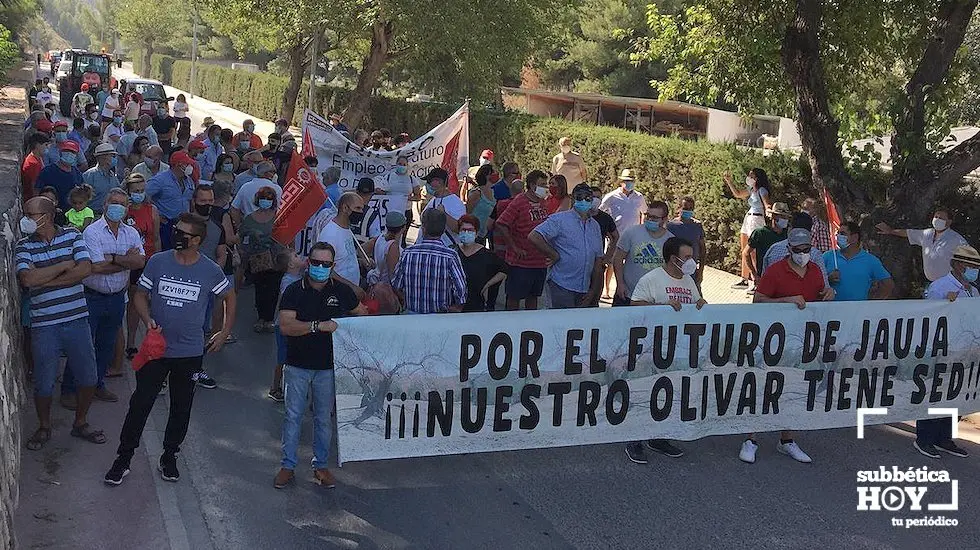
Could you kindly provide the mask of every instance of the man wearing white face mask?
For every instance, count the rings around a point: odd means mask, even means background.
[[[146,196],[159,211],[161,226],[160,233],[162,250],[168,250],[172,248],[171,238],[173,225],[179,215],[189,210],[193,195],[194,185],[192,177],[193,171],[192,159],[183,151],[179,151],[170,156],[170,170],[160,172],[147,181]]]
[[[952,303],[961,298],[973,298],[978,296],[978,291],[972,286],[980,275],[980,255],[975,248],[968,245],[961,245],[956,248],[951,258],[951,269],[949,273],[930,284],[924,298],[931,300],[947,300]],[[958,457],[965,458],[969,456],[967,451],[959,447],[953,440],[951,425],[949,418],[930,418],[916,421],[916,439],[912,446],[925,456],[936,459],[940,459],[942,452]]]
[[[562,175],[566,178],[567,186],[567,192],[570,193],[575,186],[589,179],[587,169],[581,155],[577,152],[573,152],[571,145],[571,138],[566,136],[559,139],[558,143],[559,147],[559,153],[554,156],[552,160],[552,174],[558,175]]]
[[[697,264],[694,259],[693,246],[691,242],[678,237],[671,237],[663,245],[663,265],[645,274],[636,285],[630,297],[630,305],[638,306],[661,305],[669,305],[676,311],[680,311],[685,304],[693,304],[699,310],[706,304],[693,277],[697,270]],[[665,439],[651,439],[642,444],[638,441],[627,444],[626,451],[628,457],[633,463],[647,464],[646,450],[654,451],[672,458],[682,457],[684,452]]]
[[[951,215],[946,209],[940,208],[935,211],[932,223],[932,228],[919,230],[911,229],[893,229],[886,222],[879,223],[876,227],[880,234],[907,238],[910,244],[922,246],[922,257],[924,274],[929,281],[936,281],[950,272],[950,262],[957,247],[969,244],[959,233],[950,228],[951,224]]]
[[[619,234],[623,235],[627,228],[642,224],[641,215],[646,206],[645,196],[634,190],[635,184],[633,169],[623,169],[619,178],[620,187],[604,196],[603,197],[599,208],[611,215],[615,222]],[[611,267],[606,270],[603,296],[607,296],[614,271]]]
[[[789,233],[786,241],[789,247],[789,256],[776,263],[764,273],[758,283],[753,303],[784,303],[793,304],[800,309],[805,309],[808,302],[833,300],[834,294],[825,292],[825,285],[820,268],[822,261],[811,262],[812,236],[809,230],[795,226]],[[809,463],[813,461],[794,441],[792,431],[782,431],[776,452],[787,455],[800,463]],[[741,447],[739,457],[744,463],[755,463],[758,446],[754,434],[750,434]]]

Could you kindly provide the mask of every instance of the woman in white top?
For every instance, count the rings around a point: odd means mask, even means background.
[[[173,106],[173,117],[179,121],[187,119],[189,108],[184,94],[178,94]],[[190,123],[189,118],[186,122]]]
[[[747,174],[745,181],[746,187],[743,189],[735,187],[731,173],[725,174],[724,180],[732,194],[737,198],[747,200],[749,208],[743,220],[740,233],[740,250],[744,251],[748,244],[748,240],[753,231],[766,225],[765,215],[772,203],[770,192],[770,184],[766,172],[760,168],[752,168]],[[732,289],[749,289],[749,280],[751,272],[743,254],[741,268],[741,281],[733,285]]]
[[[118,89],[113,89],[110,95],[106,99],[104,106],[101,113],[102,121],[102,130],[104,131],[106,126],[113,122],[113,112],[121,109],[120,100],[120,93]]]
[[[398,298],[391,285],[391,281],[395,267],[400,259],[402,235],[407,227],[407,221],[404,213],[392,209],[385,217],[386,233],[376,238],[373,248],[373,256],[375,267],[368,272],[367,279],[369,287],[368,298],[377,302],[379,314],[392,314],[399,313],[401,306]]]

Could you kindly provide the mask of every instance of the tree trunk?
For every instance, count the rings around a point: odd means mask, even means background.
[[[152,73],[151,66],[151,57],[154,51],[153,45],[151,42],[147,42],[142,52],[142,65],[143,67],[142,72],[145,74],[139,75],[145,78],[149,78]]]
[[[858,187],[847,171],[839,142],[839,124],[830,109],[824,72],[820,55],[819,30],[822,18],[822,0],[797,0],[795,15],[784,36],[781,51],[784,68],[794,89],[797,111],[797,125],[804,151],[808,158],[814,183],[817,189],[826,187],[840,207],[844,210],[869,206],[871,202],[865,190]]]
[[[300,38],[296,44],[289,48],[287,52],[289,72],[289,81],[283,97],[282,107],[280,112],[280,116],[288,120],[292,120],[294,115],[297,101],[305,71],[304,57],[305,53],[304,41]]]
[[[370,105],[370,99],[384,66],[389,58],[389,47],[394,34],[394,27],[393,22],[376,19],[372,26],[372,37],[370,49],[364,60],[350,104],[344,114],[344,123],[353,132],[360,124]]]

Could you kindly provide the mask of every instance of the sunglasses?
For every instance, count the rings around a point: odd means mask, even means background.
[[[804,248],[791,248],[791,252],[796,253],[810,253],[812,249],[812,246],[808,246]]]
[[[309,265],[319,267],[332,267],[335,263],[332,261],[319,260],[309,259]]]

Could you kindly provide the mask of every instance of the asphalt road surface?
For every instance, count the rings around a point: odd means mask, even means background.
[[[749,466],[737,460],[740,436],[716,437],[680,444],[687,453],[677,460],[655,455],[647,466],[629,463],[620,444],[352,463],[336,471],[338,488],[330,490],[314,485],[306,465],[311,456],[311,419],[305,421],[297,480],[284,490],[273,489],[272,479],[279,466],[282,406],[265,397],[274,365],[274,338],[248,332],[255,315],[250,289],[241,295],[236,342],[206,361],[206,368],[220,383],[216,390],[198,390],[189,436],[179,461],[183,474],[179,506],[191,548],[575,548],[975,548],[980,536],[975,511],[980,502],[980,446],[964,441],[973,458],[929,460],[911,449],[912,434],[894,426],[869,428],[865,441],[857,441],[854,428],[801,433],[797,439],[815,462],[803,465],[775,452],[776,434],[763,434],[757,463]],[[949,469],[950,478],[959,480],[959,512],[857,512],[856,471],[894,465]],[[890,518],[932,516],[958,518],[958,527],[892,527]],[[923,501],[942,502],[949,492],[936,487]],[[165,401],[159,400],[156,409],[162,427]]]
[[[351,463],[336,471],[338,488],[330,490],[314,485],[308,469],[312,424],[305,419],[297,480],[283,491],[274,489],[271,482],[279,464],[282,406],[266,398],[275,362],[274,336],[250,332],[255,316],[250,288],[239,299],[238,341],[206,360],[205,367],[218,382],[218,389],[197,391],[189,434],[178,462],[183,476],[177,486],[160,481],[146,464],[136,464],[124,487],[109,489],[97,481],[110,463],[125,408],[123,403],[99,409],[116,418],[99,419],[111,441],[101,450],[69,444],[70,452],[93,461],[83,479],[81,510],[103,505],[121,523],[88,528],[110,532],[145,529],[144,538],[123,537],[142,548],[242,549],[403,548],[668,548],[717,548],[796,549],[977,548],[980,535],[976,512],[980,502],[980,444],[963,441],[973,457],[930,460],[913,451],[908,429],[888,426],[869,428],[864,441],[857,441],[854,428],[798,433],[797,442],[815,459],[813,464],[800,464],[774,451],[778,434],[761,434],[757,464],[747,465],[737,459],[741,436],[714,437],[679,444],[687,453],[677,460],[653,455],[649,465],[632,464],[619,444]],[[926,466],[949,471],[950,478],[959,480],[958,511],[857,511],[856,471]],[[157,402],[143,446],[155,464],[166,419],[167,398]],[[958,520],[957,527],[892,527],[892,518],[919,518],[939,515]],[[33,477],[22,495],[22,515],[33,509],[31,490],[43,495]],[[923,502],[948,502],[950,489],[933,485]],[[43,472],[51,460],[30,455],[28,466]],[[128,504],[136,498],[142,506],[158,501],[163,522],[149,509]],[[42,547],[72,548],[70,534]],[[38,530],[50,530],[45,514],[32,513]],[[979,441],[976,431],[961,423],[961,435]],[[90,546],[116,548],[128,546],[117,542]],[[246,117],[224,110],[220,118]],[[190,101],[193,117],[203,104]]]

